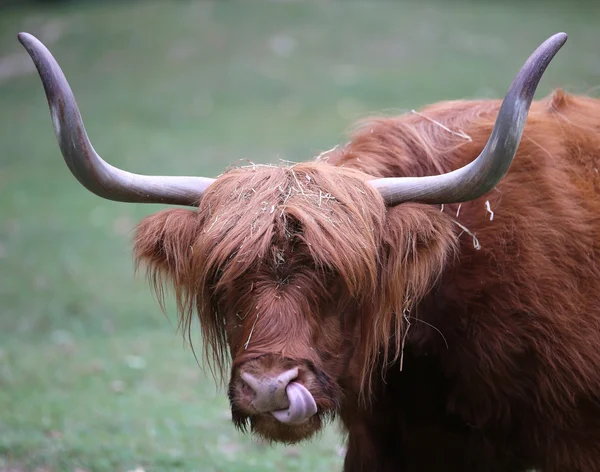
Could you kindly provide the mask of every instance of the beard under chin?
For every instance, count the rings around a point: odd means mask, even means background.
[[[236,428],[244,432],[250,432],[271,443],[277,443],[294,444],[309,439],[322,429],[324,423],[333,419],[334,413],[326,414],[318,413],[310,418],[306,423],[300,424],[286,424],[279,421],[269,413],[249,416],[238,411],[232,410],[232,420]]]

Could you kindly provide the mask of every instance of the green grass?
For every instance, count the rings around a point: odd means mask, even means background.
[[[23,30],[56,38],[50,47],[71,82],[96,149],[112,164],[139,172],[214,176],[240,158],[258,162],[307,159],[343,140],[354,119],[372,112],[396,113],[442,99],[502,96],[527,55],[550,34],[564,29],[571,39],[550,67],[540,87],[538,98],[557,86],[583,93],[600,84],[600,35],[596,26],[600,8],[571,2],[562,6],[541,2],[438,2],[421,2],[89,2],[45,9],[4,9],[0,15],[0,78],[4,58],[23,53],[15,34]],[[318,439],[296,447],[267,447],[233,430],[224,393],[198,365],[169,321],[162,315],[142,276],[134,277],[130,249],[131,226],[159,206],[135,206],[104,201],[86,192],[69,173],[59,154],[39,78],[30,73],[0,80],[0,470],[62,470],[125,471],[140,467],[150,471],[340,471],[342,438],[332,425]]]

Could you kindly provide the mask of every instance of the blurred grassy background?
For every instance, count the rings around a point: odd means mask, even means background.
[[[27,30],[46,42],[61,64],[75,92],[95,148],[112,164],[137,172],[215,176],[238,159],[268,162],[307,159],[345,139],[345,133],[354,120],[371,112],[396,113],[442,99],[501,97],[528,54],[549,35],[560,30],[570,33],[570,40],[549,68],[537,94],[539,98],[558,85],[577,93],[592,93],[600,83],[600,33],[597,27],[600,8],[588,2],[411,1],[400,2],[182,1],[111,2],[89,1],[0,7],[0,470],[107,471],[149,470],[154,471],[329,471],[341,469],[343,440],[332,425],[319,439],[296,447],[268,447],[233,430],[225,394],[199,367],[155,302],[141,275],[134,278],[129,239],[134,223],[160,207],[109,203],[86,192],[69,173],[59,154],[40,82],[15,35]]]

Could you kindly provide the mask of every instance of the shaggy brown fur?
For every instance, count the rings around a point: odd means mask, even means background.
[[[600,471],[600,212],[598,162],[600,155],[600,101],[558,93],[532,105],[521,145],[509,173],[488,195],[466,204],[441,206],[407,203],[389,209],[366,181],[371,177],[435,175],[472,162],[487,141],[499,108],[499,100],[437,103],[418,114],[369,120],[358,126],[349,143],[316,161],[288,167],[256,166],[228,171],[211,186],[197,210],[168,210],[144,219],[138,228],[135,240],[136,258],[147,265],[159,295],[166,280],[175,286],[183,328],[187,330],[197,309],[207,354],[222,374],[231,359],[230,395],[235,423],[274,441],[298,441],[320,430],[324,415],[339,415],[349,435],[344,471],[520,471],[535,467],[547,472]],[[270,417],[250,415],[240,407],[239,367],[280,371],[299,365],[299,380],[312,392],[320,412],[302,427],[285,426]]]

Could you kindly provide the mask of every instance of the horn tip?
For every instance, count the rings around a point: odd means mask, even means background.
[[[17,34],[17,38],[20,43],[27,49],[29,49],[33,44],[38,43],[39,43],[39,41],[36,37],[29,33],[25,32],[21,32]]]
[[[568,38],[568,34],[565,32],[560,32],[555,35],[566,41]]]
[[[22,43],[25,41],[26,41],[32,37],[32,35],[26,32],[19,32],[17,35],[18,40]]]
[[[560,44],[560,46],[564,45],[568,38],[568,37],[567,33],[563,32],[559,32],[551,36],[550,40],[552,40]]]

